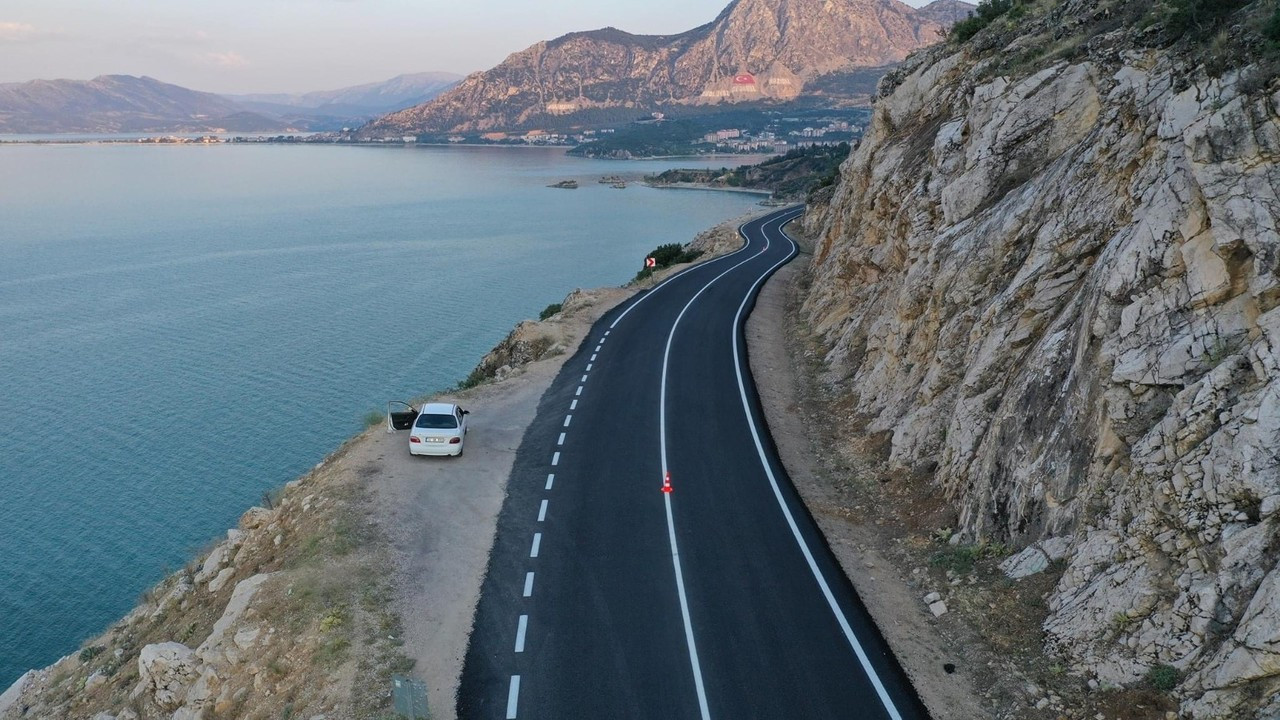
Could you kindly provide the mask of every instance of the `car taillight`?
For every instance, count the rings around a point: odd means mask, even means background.
[[[461,443],[461,438],[459,437],[454,437],[450,439],[449,444],[457,444]]]
[[[419,437],[415,436],[410,436],[410,440],[409,438],[410,443],[420,443],[421,441]]]

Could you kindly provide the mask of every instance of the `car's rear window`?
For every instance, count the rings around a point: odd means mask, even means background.
[[[453,429],[458,427],[458,423],[456,417],[451,414],[422,414],[417,419],[415,423],[415,427],[429,429]]]

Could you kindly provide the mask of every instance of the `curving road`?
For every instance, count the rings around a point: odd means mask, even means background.
[[[460,718],[602,719],[923,718],[927,716],[785,474],[765,427],[748,366],[742,329],[761,283],[797,251],[781,227],[802,209],[788,208],[743,226],[743,249],[685,271],[604,316],[546,393],[515,460],[467,655],[458,700]],[[669,472],[671,493],[661,489]]]

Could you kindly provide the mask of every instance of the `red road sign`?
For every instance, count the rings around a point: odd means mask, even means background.
[[[645,267],[650,268],[656,268],[656,259],[653,257],[647,257],[645,260]]]

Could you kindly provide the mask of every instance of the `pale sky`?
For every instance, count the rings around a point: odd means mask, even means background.
[[[713,20],[728,0],[400,0],[17,0],[0,3],[0,83],[55,78],[87,79],[102,74],[146,75],[197,90],[228,93],[326,90],[387,79],[402,73],[428,71],[469,72],[489,68],[510,54],[540,40],[611,25],[637,34],[672,34]],[[927,0],[910,0],[917,7]]]

